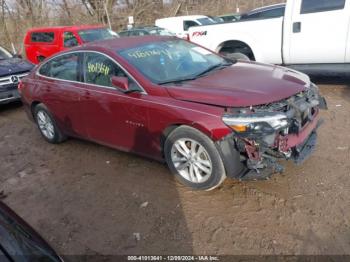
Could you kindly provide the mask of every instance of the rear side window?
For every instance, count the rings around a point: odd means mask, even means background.
[[[35,42],[50,43],[54,41],[54,36],[55,36],[54,32],[34,32],[32,33],[31,34],[31,42]]]
[[[267,19],[276,18],[284,16],[285,11],[285,7],[279,7],[281,8],[277,8],[269,10],[263,11],[257,13],[249,14],[243,14],[241,20],[256,19]]]
[[[39,73],[44,76],[65,80],[75,81],[79,81],[78,67],[79,63],[79,54],[75,53],[73,54],[69,54],[60,56],[52,59],[47,62],[40,67]]]
[[[285,9],[283,6],[282,8],[278,8],[271,10],[266,11],[261,13],[259,18],[263,19],[276,18],[284,16],[285,10]]]
[[[199,24],[197,22],[193,21],[184,21],[184,31],[188,31],[189,28],[194,26],[198,26]]]
[[[301,10],[301,14],[330,11],[344,9],[345,5],[345,0],[303,0],[302,3]]]

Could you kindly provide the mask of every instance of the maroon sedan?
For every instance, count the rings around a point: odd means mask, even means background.
[[[291,159],[300,164],[308,157],[315,147],[320,108],[326,108],[325,100],[319,95],[317,88],[306,75],[281,67],[250,62],[228,60],[197,45],[174,37],[154,37],[116,39],[93,43],[61,53],[47,60],[22,81],[19,87],[27,113],[36,122],[43,137],[50,143],[60,143],[68,137],[83,138],[124,151],[128,151],[162,161],[166,161],[173,174],[183,183],[193,188],[209,190],[219,186],[227,177],[241,179],[267,179],[271,174],[284,171],[277,159]]]

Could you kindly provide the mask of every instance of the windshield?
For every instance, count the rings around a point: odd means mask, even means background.
[[[221,57],[203,48],[189,42],[180,39],[172,40],[150,43],[137,47],[123,50],[118,53],[140,71],[147,78],[154,83],[161,84],[180,81],[191,80],[201,76],[221,66],[225,66],[229,65],[228,61]]]
[[[109,29],[105,28],[97,28],[99,29],[94,29],[82,30],[78,32],[79,35],[85,44],[86,43],[101,40],[105,40],[114,38],[118,36],[116,33]]]
[[[201,18],[196,20],[202,25],[209,25],[217,23],[213,20],[209,18]]]
[[[4,48],[0,47],[0,60],[3,60],[8,59],[12,57],[11,53],[10,53],[6,50]]]

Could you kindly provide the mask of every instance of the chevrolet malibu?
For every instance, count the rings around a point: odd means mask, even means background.
[[[316,131],[320,123],[320,109],[326,109],[326,102],[319,94],[318,89],[306,75],[281,67],[251,62],[226,59],[195,44],[173,37],[150,36],[109,40],[88,44],[56,55],[37,67],[19,86],[25,108],[30,118],[35,121],[43,137],[50,143],[61,143],[68,137],[82,138],[120,150],[131,152],[165,162],[178,180],[193,189],[209,190],[218,187],[227,177],[243,180],[257,180],[269,178],[272,174],[282,172],[284,167],[277,160],[284,159],[302,163],[314,150],[316,142]]]

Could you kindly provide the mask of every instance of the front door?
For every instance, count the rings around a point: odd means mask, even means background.
[[[82,97],[82,106],[83,112],[82,116],[84,120],[88,135],[91,140],[127,151],[132,151],[142,153],[146,153],[149,141],[148,126],[148,110],[145,102],[142,98],[147,95],[141,92],[142,90],[112,59],[100,53],[90,52],[86,52],[84,56],[83,69],[86,88]],[[120,76],[129,78],[129,86],[134,89],[140,90],[133,93],[126,94],[114,87],[111,82],[111,76]]]
[[[349,13],[350,1],[342,0],[297,0],[293,2],[293,8],[290,27],[284,30],[289,35],[284,39],[289,41],[289,54],[285,55],[285,61],[287,64],[344,63],[345,57],[349,17]]]

